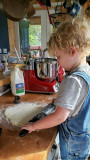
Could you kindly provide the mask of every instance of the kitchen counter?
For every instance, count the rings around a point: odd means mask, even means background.
[[[0,72],[0,88],[2,86],[10,83],[10,73],[6,74],[3,74],[3,70],[1,71]],[[14,70],[13,69],[15,66],[15,64],[9,64],[8,67],[10,70]],[[24,67],[25,65],[25,64],[16,64],[18,65],[21,70],[23,65]]]
[[[19,137],[20,128],[18,127],[14,127],[10,126],[10,122],[8,125],[8,121],[6,124],[2,119],[0,122],[0,127],[2,127],[2,132],[0,138],[0,160],[46,160],[49,152],[50,151],[53,144],[56,136],[57,134],[57,127],[54,127],[50,129],[41,130],[37,132],[32,132],[31,134],[27,134],[27,135],[23,137]],[[37,101],[48,103],[50,103],[51,102],[54,97],[55,99],[56,94],[48,95],[42,94],[26,93],[25,95],[20,97],[21,98],[21,102],[31,102],[33,103]],[[0,97],[0,110],[4,110],[6,108],[11,105],[14,105],[13,100],[14,102],[14,97],[10,92]]]
[[[10,74],[5,74],[5,76],[1,70],[0,75],[0,88],[2,86],[10,83]]]

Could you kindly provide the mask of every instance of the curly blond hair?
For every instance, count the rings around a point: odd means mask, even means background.
[[[86,54],[86,56],[90,55],[90,31],[88,22],[84,19],[78,18],[73,18],[75,19],[71,19],[61,22],[57,29],[55,29],[51,35],[49,40],[47,44],[48,52],[54,54],[55,56],[55,52],[61,49],[64,50],[62,49],[67,49],[72,46],[76,47],[79,51],[81,51],[82,54]]]

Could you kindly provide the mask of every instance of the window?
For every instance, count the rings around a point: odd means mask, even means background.
[[[32,46],[41,46],[41,25],[29,25],[29,45]]]

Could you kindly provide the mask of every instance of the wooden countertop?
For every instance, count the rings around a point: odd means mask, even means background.
[[[0,88],[2,86],[10,83],[10,73],[7,74],[3,74],[3,71],[0,71]],[[9,64],[8,67],[10,70],[14,70],[13,69],[15,66],[15,64]],[[18,68],[23,68],[21,67],[26,65],[25,64],[16,64],[20,67]]]
[[[10,74],[8,74],[4,75],[3,72],[0,72],[0,88],[2,86],[10,83]]]
[[[33,132],[30,134],[28,134],[24,137],[19,137],[20,128],[16,127],[10,127],[12,126],[8,125],[8,121],[5,125],[5,122],[1,121],[0,122],[0,127],[2,127],[2,133],[0,137],[0,160],[38,160],[46,160],[49,152],[55,139],[57,132],[57,127],[56,127],[49,129],[41,130],[38,132]],[[56,94],[49,95],[41,94],[26,93],[25,95],[20,97],[21,98],[21,102],[31,102],[42,101],[46,103],[50,103],[51,102],[54,97],[55,99]],[[14,105],[13,100],[14,102],[14,97],[10,92],[0,97],[0,109],[2,110],[6,108],[11,105]]]

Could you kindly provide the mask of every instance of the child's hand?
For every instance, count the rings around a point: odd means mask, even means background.
[[[29,134],[30,133],[33,131],[35,131],[33,126],[33,122],[28,122],[28,123],[24,125],[21,129],[21,130],[24,129],[28,130]]]

